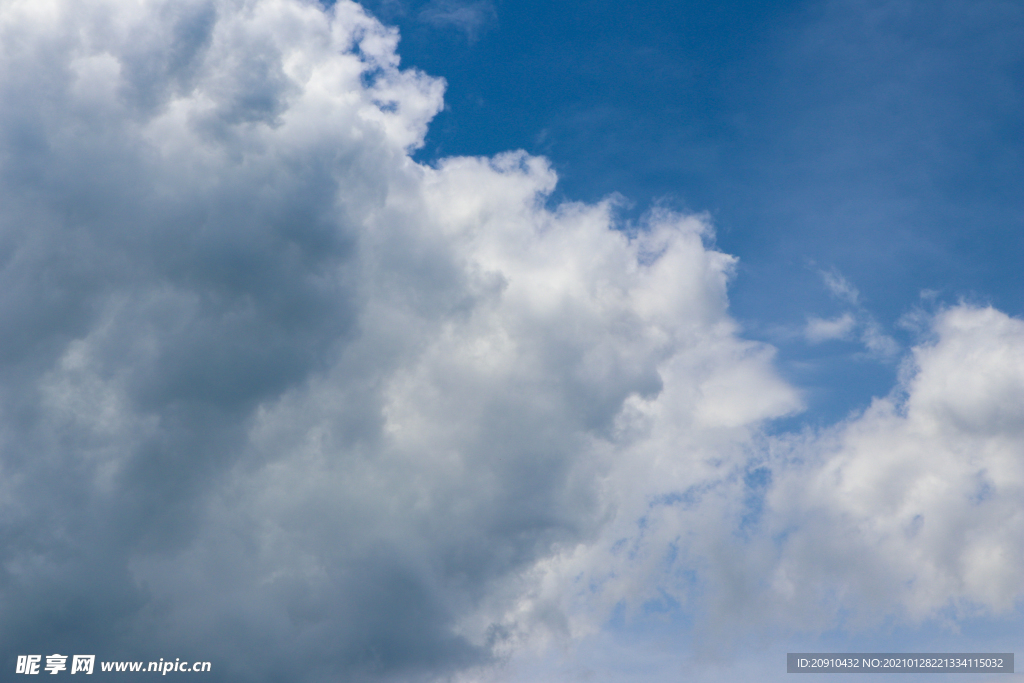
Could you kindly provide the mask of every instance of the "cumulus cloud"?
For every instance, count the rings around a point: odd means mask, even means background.
[[[442,104],[443,82],[398,66],[397,35],[348,2],[328,9],[299,0],[74,3],[58,1],[2,5],[2,228],[4,565],[2,633],[12,652],[94,651],[147,659],[169,654],[214,660],[224,680],[315,680],[427,676],[486,663],[538,623],[558,624],[556,613],[527,608],[531,572],[558,550],[594,539],[621,497],[609,478],[622,458],[638,457],[637,491],[646,489],[646,465],[660,460],[694,480],[721,467],[722,453],[698,449],[702,433],[734,445],[760,420],[795,409],[794,392],[773,376],[769,348],[741,340],[727,314],[726,284],[735,259],[704,246],[710,227],[699,218],[655,213],[633,237],[615,229],[609,204],[543,206],[556,180],[545,161],[520,153],[422,166],[408,158]]]
[[[521,645],[592,632],[615,606],[667,601],[724,616],[753,605],[815,612],[786,586],[844,586],[853,594],[882,586],[908,614],[924,615],[953,599],[995,609],[1021,592],[1010,569],[1018,559],[1021,323],[994,311],[958,307],[936,318],[933,341],[916,348],[903,390],[828,433],[771,441],[760,430],[764,421],[800,410],[800,393],[776,377],[771,346],[743,339],[728,312],[727,285],[736,259],[707,246],[711,228],[704,218],[654,211],[634,234],[617,229],[610,203],[545,205],[557,181],[546,161],[518,152],[420,165],[409,158],[442,105],[443,81],[398,66],[397,35],[348,1],[325,8],[298,0],[5,1],[0,6],[0,523],[0,629],[7,653],[94,652],[102,659],[208,658],[223,681],[423,680],[489,665]],[[901,537],[914,552],[886,557]],[[1010,526],[982,526],[1002,514]]]
[[[868,410],[830,428],[729,444],[702,435],[695,451],[733,457],[706,468],[675,469],[656,457],[634,473],[627,464],[615,474],[620,496],[619,515],[603,527],[601,538],[542,563],[545,589],[533,598],[561,605],[581,634],[593,628],[594,614],[625,608],[626,619],[679,608],[696,618],[695,647],[722,654],[748,634],[861,630],[884,622],[917,625],[929,620],[955,624],[960,618],[1013,613],[1024,593],[1019,567],[1024,558],[1022,490],[1024,473],[1024,323],[992,309],[958,306],[933,317],[930,337],[912,350],[904,363],[901,382],[888,397],[876,399]],[[685,428],[652,448],[665,454],[686,441]],[[652,442],[632,446],[642,453]]]
[[[1012,611],[1024,588],[1018,568],[1024,558],[1022,492],[1024,481],[1024,349],[1024,323],[997,311],[962,305],[942,312],[933,319],[933,339],[913,349],[900,386],[889,398],[877,399],[864,414],[810,440],[791,440],[768,501],[774,533],[784,534],[771,575],[776,593],[796,606],[798,590],[834,595],[837,603],[868,620],[893,612],[916,622],[944,611],[956,616]]]

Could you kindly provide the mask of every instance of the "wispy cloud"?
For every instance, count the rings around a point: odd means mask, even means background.
[[[421,9],[418,15],[421,21],[439,27],[452,27],[465,33],[468,39],[472,42],[476,41],[485,31],[497,21],[498,16],[494,3],[489,0],[479,0],[468,2],[461,0],[432,0]]]
[[[857,325],[856,321],[851,313],[847,312],[833,319],[824,319],[813,317],[809,318],[805,330],[805,338],[812,343],[818,343],[828,340],[847,340]]]
[[[819,272],[826,287],[833,296],[851,308],[833,319],[824,319],[813,316],[809,317],[803,331],[804,338],[811,344],[816,344],[831,340],[850,340],[856,337],[864,346],[868,353],[877,358],[894,359],[902,349],[896,340],[886,333],[866,307],[860,302],[860,293],[836,268],[827,271],[823,270]]]
[[[844,277],[834,268],[828,271],[820,271],[823,280],[832,295],[841,300],[851,305],[855,306],[859,305],[859,301],[860,295],[858,290]]]

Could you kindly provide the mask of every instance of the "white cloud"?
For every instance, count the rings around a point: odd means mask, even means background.
[[[850,596],[881,595],[876,608],[926,616],[953,599],[995,609],[1020,595],[1012,564],[1019,561],[1021,323],[994,311],[954,308],[935,319],[935,342],[916,348],[904,399],[882,399],[868,413],[821,435],[772,441],[760,432],[763,421],[800,410],[800,394],[775,375],[771,347],[743,339],[728,314],[726,287],[736,259],[705,246],[711,229],[704,218],[654,211],[634,238],[616,229],[609,203],[544,205],[557,180],[546,161],[517,152],[420,166],[408,158],[442,104],[443,82],[398,66],[397,35],[345,1],[328,10],[301,0],[8,2],[0,5],[0,374],[0,500],[3,534],[0,631],[10,652],[85,651],[147,659],[180,652],[215,662],[225,680],[417,679],[480,667],[519,646],[593,632],[619,603],[636,615],[649,600],[672,599],[722,630],[740,613],[768,625],[774,610],[797,622],[827,614],[819,597],[836,585]]]
[[[870,353],[878,357],[886,359],[895,359],[902,349],[896,340],[883,332],[880,326],[874,320],[869,317],[865,324],[861,334],[861,341]]]
[[[907,361],[900,387],[862,414],[823,431],[781,435],[751,443],[715,441],[704,434],[695,446],[681,430],[664,443],[654,439],[637,444],[616,474],[619,513],[594,542],[574,547],[542,565],[545,587],[533,600],[562,605],[581,635],[591,632],[596,616],[624,606],[627,622],[673,602],[696,619],[687,649],[713,659],[735,655],[731,649],[752,633],[756,640],[799,632],[858,631],[885,623],[918,625],[929,620],[955,624],[960,618],[1011,614],[1024,596],[1024,584],[1017,569],[1024,558],[1022,490],[1024,483],[1024,419],[1024,323],[997,311],[960,306],[941,313],[933,321],[934,338],[916,347]],[[682,470],[665,456],[679,443],[712,457],[694,459]],[[645,463],[637,453],[658,453]]]
[[[804,593],[833,591],[845,608],[873,618],[892,612],[917,621],[949,608],[958,614],[1010,612],[1024,589],[1017,567],[1024,558],[1022,492],[1024,465],[1019,458],[1024,442],[1024,323],[994,310],[959,306],[937,315],[933,324],[935,340],[915,348],[899,393],[876,401],[866,413],[810,441],[794,441],[788,455],[795,459],[781,470],[779,483],[768,498],[776,533],[790,527],[774,570],[779,587],[794,586]],[[800,601],[795,592],[790,607]]]
[[[826,286],[832,295],[854,308],[832,319],[825,319],[809,316],[803,334],[808,343],[815,344],[830,340],[850,340],[859,329],[859,340],[864,346],[868,356],[885,360],[894,360],[902,350],[899,343],[892,337],[884,332],[882,327],[873,316],[860,302],[860,295],[857,289],[834,268],[830,271],[821,271],[820,273]]]
[[[834,268],[829,271],[821,271],[821,275],[826,286],[832,295],[841,300],[851,305],[857,306],[859,303],[860,295],[858,290]]]
[[[615,229],[609,204],[543,206],[556,181],[546,161],[520,153],[448,160],[432,169],[409,160],[441,102],[442,82],[397,67],[396,34],[344,1],[329,11],[298,1],[109,2],[6,5],[0,16],[6,50],[0,72],[2,141],[3,329],[7,330],[2,401],[5,485],[5,610],[0,626],[10,647],[134,652],[141,659],[177,648],[217,661],[229,679],[385,677],[445,672],[481,663],[543,624],[555,629],[564,617],[534,601],[542,566],[562,550],[595,539],[620,505],[635,509],[649,491],[702,480],[732,466],[756,422],[797,408],[795,393],[773,375],[770,348],[739,339],[727,312],[726,285],[735,259],[704,246],[710,227],[700,218],[656,212],[633,239]]]
[[[810,317],[804,331],[805,338],[811,343],[818,343],[829,340],[844,340],[849,338],[856,325],[856,321],[851,313],[847,312],[833,319],[823,319],[815,317]]]

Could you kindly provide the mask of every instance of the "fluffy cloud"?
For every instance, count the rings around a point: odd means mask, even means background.
[[[543,577],[531,599],[538,604],[557,605],[579,635],[585,634],[617,607],[628,621],[682,608],[698,626],[689,635],[698,650],[726,653],[750,634],[859,630],[885,622],[918,625],[930,620],[954,624],[962,618],[1013,613],[1024,593],[1019,567],[1024,559],[1024,459],[1024,323],[992,309],[960,305],[934,316],[929,335],[904,361],[901,380],[890,396],[875,400],[870,408],[828,429],[725,443],[668,419],[656,426],[671,436],[634,442],[614,475],[619,514],[605,525],[598,540],[569,549],[537,566]],[[666,456],[679,450],[700,455],[679,468]],[[672,400],[668,390],[658,397],[662,405]]]
[[[538,562],[596,537],[621,500],[648,490],[648,466],[655,460],[695,481],[718,470],[721,455],[697,448],[704,433],[728,445],[744,440],[753,423],[796,407],[794,393],[771,374],[769,349],[737,339],[724,289],[734,260],[703,245],[710,228],[700,219],[656,214],[633,236],[614,229],[611,205],[543,205],[556,180],[544,161],[518,153],[420,167],[408,157],[441,105],[443,82],[397,67],[396,36],[349,2],[330,8],[289,0],[215,2],[5,2],[0,18],[5,49],[2,70],[3,371],[4,639],[16,651],[86,651],[144,659],[170,655],[212,660],[225,678],[243,680],[415,677],[485,663],[539,623],[559,620],[526,608]],[[632,491],[609,477],[634,457]]]
[[[778,563],[772,573],[775,590],[796,604],[798,591],[829,592],[864,619],[893,612],[915,621],[952,609],[951,615],[1010,612],[1024,589],[1018,568],[1024,558],[1024,508],[1024,459],[1024,323],[992,309],[962,305],[942,312],[933,319],[933,339],[915,348],[904,369],[904,380],[892,396],[878,400],[863,414],[809,441],[793,440],[785,449],[787,461],[768,500],[774,533],[780,534]]]
[[[0,495],[2,554],[0,630],[8,652],[94,652],[102,659],[208,658],[222,680],[417,680],[486,665],[524,642],[588,633],[618,604],[667,599],[726,616],[748,599],[798,612],[805,604],[787,586],[837,584],[866,593],[881,585],[913,615],[927,614],[952,598],[994,608],[1020,593],[1008,564],[1020,557],[1013,524],[983,526],[999,516],[1017,521],[1021,324],[993,311],[956,308],[936,320],[935,341],[916,350],[903,399],[891,398],[824,435],[770,441],[760,432],[763,421],[800,410],[799,394],[774,375],[771,347],[742,339],[727,311],[726,285],[735,259],[706,246],[711,229],[702,218],[655,212],[637,230],[618,229],[610,203],[545,205],[557,179],[544,160],[517,153],[420,165],[409,159],[442,103],[443,82],[398,66],[397,35],[347,1],[331,7],[291,0],[0,1]],[[888,556],[902,537],[914,553]]]

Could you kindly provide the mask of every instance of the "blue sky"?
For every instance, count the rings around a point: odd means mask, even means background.
[[[99,661],[209,660],[211,682],[503,683],[782,680],[786,651],[1014,651],[1024,631],[1024,313],[1019,265],[1024,259],[1024,7],[1019,2],[862,0],[764,3],[518,3],[490,0],[112,0],[0,0],[0,668],[31,654],[94,654]]]
[[[780,330],[802,327],[807,316],[832,317],[842,310],[822,282],[820,272],[837,270],[860,291],[863,305],[885,330],[905,345],[913,341],[896,322],[915,307],[967,300],[989,303],[1018,316],[1024,305],[1016,271],[1024,258],[1024,135],[1021,131],[1024,26],[1021,5],[1014,2],[738,2],[548,3],[473,3],[369,2],[367,7],[402,30],[402,62],[448,79],[446,109],[435,121],[417,158],[427,161],[454,154],[489,154],[519,148],[549,157],[561,178],[556,196],[592,202],[615,192],[626,198],[621,217],[634,219],[656,203],[712,214],[719,248],[742,259],[730,296],[733,311],[752,335],[780,347],[782,368],[798,384],[814,392],[804,419],[833,421],[888,390],[895,378],[895,364],[858,359],[859,344],[835,342],[811,348]],[[443,24],[430,7],[471,9]],[[935,294],[922,302],[922,290]]]

